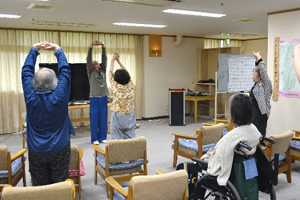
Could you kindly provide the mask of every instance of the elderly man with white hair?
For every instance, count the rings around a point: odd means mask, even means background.
[[[76,135],[68,114],[68,106],[71,84],[71,71],[64,53],[58,45],[47,42],[36,43],[32,46],[22,69],[22,82],[27,112],[27,138],[29,154],[29,169],[34,186],[45,185],[63,181],[68,178],[68,171],[70,159],[70,140],[71,134]],[[58,67],[58,79],[52,69],[43,68],[35,73],[35,66],[37,57],[39,54],[39,50],[55,51],[54,55],[57,57]]]

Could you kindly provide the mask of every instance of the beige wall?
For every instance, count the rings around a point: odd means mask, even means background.
[[[168,107],[168,94],[169,88],[174,89],[191,88],[192,82],[196,81],[197,77],[197,49],[202,49],[204,45],[204,40],[195,38],[183,38],[181,43],[178,47],[174,45],[175,37],[162,37],[162,57],[149,57],[149,37],[144,35],[144,79],[143,83],[144,92],[143,113],[143,117],[146,118],[165,116],[169,114],[167,109]]]
[[[254,50],[255,51],[261,51],[261,55],[263,60],[267,63],[268,47],[268,39],[261,39],[257,40],[254,40],[244,41],[244,45],[243,54],[252,54]]]
[[[292,23],[300,20],[300,11],[295,11],[293,12],[284,13],[273,15],[269,15],[268,20],[268,73],[270,76],[272,83],[274,83],[274,41],[275,37],[280,37],[280,40],[300,39],[300,27],[299,25]],[[283,133],[289,130],[297,129],[300,130],[300,99],[296,98],[292,98],[278,97],[278,100],[276,101],[271,100],[271,112],[269,120],[268,119],[267,135]]]

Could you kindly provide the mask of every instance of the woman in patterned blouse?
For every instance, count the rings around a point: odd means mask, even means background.
[[[129,74],[124,65],[120,62],[118,53],[114,53],[111,62],[109,73],[109,79],[113,93],[113,100],[111,108],[112,113],[111,114],[110,126],[111,132],[111,139],[128,139],[136,137],[135,131],[135,127],[136,121],[134,110],[134,85],[131,79]],[[117,70],[113,74],[114,67],[114,63],[116,60],[118,64],[122,68]]]

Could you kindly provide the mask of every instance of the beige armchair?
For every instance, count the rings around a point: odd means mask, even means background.
[[[265,148],[264,151],[270,160],[274,156],[275,152],[279,154],[279,159],[278,174],[282,173],[286,173],[287,180],[290,184],[291,182],[291,151],[290,144],[294,134],[295,133],[291,131],[287,131],[286,133],[280,134],[270,136],[270,138],[274,140],[276,142],[273,144],[269,142],[266,144],[271,148]]]
[[[300,161],[300,130],[293,130],[293,131],[295,134],[293,138],[292,137],[291,146],[291,156],[293,160],[293,162],[296,160]]]
[[[226,125],[222,124],[216,124],[218,125],[210,126],[202,126],[201,129],[195,129],[197,135],[194,136],[181,134],[177,133],[173,133],[171,134],[175,136],[174,144],[171,146],[173,150],[174,148],[173,161],[173,167],[176,167],[177,161],[177,156],[181,156],[190,159],[193,157],[199,158],[210,149],[213,149],[218,141],[220,140],[223,135],[223,131]]]
[[[26,113],[22,113],[22,128],[23,126],[22,140],[23,148],[26,148],[27,137],[26,132],[27,125],[25,121],[26,115]]]
[[[104,179],[113,175],[115,181],[120,182],[128,181],[134,176],[147,175],[147,160],[146,137],[136,137],[138,138],[119,140],[109,140],[106,146],[105,151],[97,145],[92,145],[95,151],[95,186],[97,183],[97,173]],[[108,191],[108,185],[107,187],[107,193]]]
[[[180,170],[172,172],[166,174],[159,171],[156,172],[161,175],[156,175],[140,176],[132,177],[130,181],[129,187],[124,188],[112,177],[107,177],[105,180],[109,186],[110,190],[110,194],[109,199],[112,200],[116,198],[121,199],[123,198],[127,200],[160,200],[186,200],[187,198],[186,187],[187,189],[187,180],[188,176],[186,170]]]
[[[5,186],[3,189],[1,196],[1,200],[75,200],[75,192],[74,183],[72,180],[68,179],[66,181],[42,186],[22,187],[13,187],[10,185]]]
[[[78,147],[74,145],[72,145],[71,148],[71,153],[70,160],[69,171],[72,170],[77,171],[76,176],[72,177],[69,177],[70,180],[71,178],[74,182],[75,187],[75,191],[79,193],[78,194],[79,200],[81,200],[81,186],[82,188],[81,181],[81,177],[80,170],[81,172],[80,165],[80,161],[82,158],[83,153],[83,149]]]
[[[7,146],[0,146],[0,191],[1,193],[3,187],[8,184],[13,186],[17,185],[20,180],[23,179],[23,186],[26,186],[26,181],[25,162],[24,153],[28,150],[22,149],[17,153],[13,156],[11,158],[11,154],[8,150]]]

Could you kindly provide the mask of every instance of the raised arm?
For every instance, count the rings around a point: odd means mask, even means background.
[[[107,58],[105,44],[102,42],[97,42],[99,43],[97,44],[102,46],[102,56],[101,63],[101,67],[105,72],[107,68]]]
[[[89,47],[87,56],[86,61],[87,66],[88,70],[91,68],[92,68],[92,54],[93,46],[97,46],[100,45],[100,42],[96,40],[92,42]]]
[[[300,81],[300,44],[297,44],[294,48],[293,54],[294,62],[294,66],[296,74],[298,81]]]
[[[271,84],[271,82],[267,72],[266,65],[264,61],[262,60],[261,55],[261,51],[257,51],[259,52],[253,52],[253,53],[255,57],[255,65],[259,67],[260,77],[261,75],[261,80],[267,84]]]
[[[119,57],[119,55],[116,60],[122,69],[126,69],[124,65],[120,62]]]
[[[108,71],[113,72],[114,68],[114,64],[117,59],[118,61],[119,54],[118,53],[114,53],[112,59],[111,58],[110,70]]]

